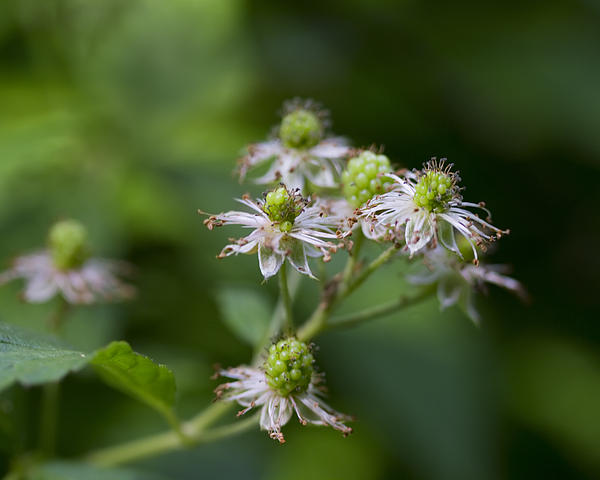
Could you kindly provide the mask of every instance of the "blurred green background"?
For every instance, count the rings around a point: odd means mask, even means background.
[[[261,189],[238,184],[231,172],[243,146],[266,138],[283,100],[296,96],[315,98],[331,110],[334,130],[358,145],[382,144],[395,163],[415,168],[432,156],[446,156],[460,169],[469,201],[486,200],[499,227],[512,229],[492,256],[492,262],[513,264],[515,276],[527,286],[533,299],[528,307],[497,288],[478,303],[485,321],[478,330],[456,307],[440,313],[436,300],[353,330],[320,336],[318,361],[328,376],[332,406],[357,416],[354,434],[345,440],[332,430],[287,425],[287,444],[281,447],[257,430],[229,440],[140,462],[132,467],[177,479],[219,478],[276,479],[591,479],[600,476],[600,357],[598,221],[600,152],[600,3],[596,1],[447,2],[364,0],[290,2],[234,0],[0,0],[0,260],[4,268],[13,256],[40,247],[53,220],[72,216],[87,224],[98,256],[127,259],[137,266],[138,299],[130,304],[80,308],[69,321],[65,334],[71,343],[90,350],[115,339],[126,339],[136,349],[176,370],[180,413],[187,417],[209,403],[216,383],[209,379],[213,364],[234,365],[247,361],[252,351],[223,324],[214,295],[221,286],[261,290],[275,303],[276,281],[262,286],[256,257],[214,259],[233,229],[207,232],[195,210],[218,212],[234,207],[233,197]],[[63,388],[59,453],[66,457],[165,428],[157,414],[101,384],[89,370],[68,378]],[[0,473],[8,467],[8,456],[34,446],[40,389],[14,388],[0,398]],[[0,319],[40,330],[53,305],[29,306],[17,300],[19,284],[0,288]],[[389,265],[348,308],[389,299],[404,289],[399,265]],[[304,282],[297,314],[308,314],[314,303],[315,286]]]

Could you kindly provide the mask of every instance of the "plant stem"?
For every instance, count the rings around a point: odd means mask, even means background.
[[[49,329],[55,334],[59,332],[65,318],[71,307],[69,303],[61,296],[59,299],[59,304],[55,312],[49,317],[48,322]]]
[[[293,333],[293,321],[292,302],[289,291],[288,287],[287,274],[287,267],[285,259],[280,268],[279,273],[279,279],[280,295],[282,299],[285,311],[285,324],[289,334]]]
[[[54,456],[56,445],[56,437],[58,421],[59,403],[60,390],[58,382],[52,382],[44,385],[42,391],[42,399],[40,423],[40,436],[39,440],[41,449],[45,456],[50,457]]]
[[[354,243],[344,270],[342,280],[344,284],[348,284],[350,281],[354,272],[364,237],[362,229],[358,229]]]
[[[374,260],[358,275],[354,281],[350,279],[346,282],[342,281],[337,292],[331,299],[322,301],[309,318],[298,330],[297,336],[300,340],[305,341],[309,340],[326,328],[329,315],[339,303],[353,292],[376,270],[389,260],[397,250],[396,246],[392,245],[382,253]]]
[[[306,341],[311,339],[323,329],[325,323],[333,303],[321,302],[308,320],[298,329],[297,338],[302,341]]]
[[[375,271],[389,260],[398,250],[397,246],[393,245],[385,250],[364,269],[360,273],[354,280],[344,285],[339,295],[338,294],[340,300],[348,296],[357,288]]]
[[[189,421],[183,424],[183,430],[186,431],[187,441],[182,443],[181,438],[174,432],[169,431],[93,452],[84,457],[87,462],[98,466],[109,467],[138,460],[184,447],[214,441],[240,433],[254,426],[258,421],[259,416],[255,415],[240,421],[209,430],[206,428],[213,423],[225,412],[231,408],[231,404],[223,402],[214,404]]]
[[[255,348],[252,364],[255,365],[259,362],[264,352],[264,349],[268,346],[272,339],[278,332],[281,326],[284,317],[286,313],[283,298],[280,296],[272,315],[270,323],[262,339]],[[291,299],[294,298],[300,285],[301,275],[295,273],[295,271],[291,271],[289,276],[288,289]]]
[[[59,411],[60,384],[56,382],[44,384],[42,391],[40,425],[40,434],[39,438],[40,448],[45,456],[51,457],[54,455],[56,447],[56,439]],[[66,316],[70,310],[70,304],[62,297],[60,297],[57,309],[51,316],[48,321],[48,325],[50,329],[54,334],[58,333]]]
[[[418,303],[423,300],[427,299],[435,290],[433,286],[428,286],[421,289],[413,295],[404,295],[393,301],[357,312],[331,319],[326,326],[327,329],[333,328],[348,327],[354,326],[365,321],[373,319],[393,312],[398,311]]]

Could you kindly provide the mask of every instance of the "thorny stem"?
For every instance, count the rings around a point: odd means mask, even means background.
[[[288,286],[287,275],[286,262],[284,261],[281,266],[279,272],[279,278],[280,296],[282,300],[285,311],[285,323],[286,329],[290,334],[293,330],[293,321],[292,302],[289,291]]]
[[[326,328],[328,318],[330,314],[340,302],[353,292],[375,271],[390,259],[397,250],[396,246],[392,245],[382,253],[375,259],[363,270],[359,274],[353,281],[351,275],[346,283],[342,280],[337,292],[332,298],[322,300],[317,307],[311,316],[298,330],[297,336],[300,340],[305,341],[309,340]]]
[[[327,329],[332,328],[349,327],[354,326],[363,322],[369,320],[403,309],[418,303],[423,300],[427,299],[435,290],[434,286],[430,285],[422,288],[412,295],[404,295],[395,300],[389,302],[385,304],[365,309],[361,311],[342,316],[332,318],[325,327]]]
[[[185,438],[175,431],[169,431],[115,446],[92,452],[85,457],[86,461],[95,465],[107,467],[130,462],[184,447],[217,440],[240,433],[255,425],[259,419],[258,415],[227,425],[208,430],[209,427],[231,408],[231,403],[219,402],[212,405],[180,426]],[[432,291],[431,287],[426,287],[413,296],[405,296],[387,304],[335,319],[331,323],[326,322],[335,306],[354,291],[376,270],[390,259],[396,250],[395,246],[388,248],[367,266],[356,278],[352,279],[360,245],[359,243],[346,268],[349,273],[334,296],[329,300],[322,301],[308,320],[299,330],[297,335],[300,340],[308,340],[324,329],[353,325],[409,306],[427,297]],[[253,363],[256,364],[264,348],[281,327],[283,318],[291,320],[291,302],[299,284],[299,278],[292,278],[288,287],[285,269],[280,278],[281,296],[273,314],[269,328],[256,350]]]
[[[346,284],[342,284],[341,292],[338,295],[340,301],[352,293],[355,289],[362,285],[367,278],[375,271],[384,264],[397,252],[398,248],[396,245],[392,245],[384,251],[363,270],[358,275],[354,280]]]
[[[179,431],[175,430],[157,434],[115,446],[93,451],[86,456],[85,460],[95,465],[107,467],[130,462],[180,448],[187,447],[218,440],[222,438],[234,435],[250,428],[258,422],[258,415],[231,424],[206,430],[232,408],[232,403],[218,402],[212,405],[188,421],[181,424]],[[263,339],[256,348],[253,363],[257,364],[264,349],[279,330],[287,313],[286,301],[290,304],[297,291],[300,283],[300,276],[292,275],[289,279],[289,286],[285,277],[288,296],[287,301],[283,292],[276,306],[268,329]]]
[[[171,431],[157,434],[112,447],[102,449],[89,453],[84,459],[89,463],[103,467],[109,467],[139,460],[152,456],[188,446],[193,446],[214,441],[240,433],[254,426],[259,420],[257,415],[226,425],[207,430],[221,415],[230,409],[231,403],[218,402],[212,405],[198,415],[182,425],[187,437],[187,442],[182,442],[180,437],[175,432]]]

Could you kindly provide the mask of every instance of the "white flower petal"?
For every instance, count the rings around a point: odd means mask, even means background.
[[[275,275],[279,270],[282,264],[283,260],[283,255],[276,252],[272,249],[264,246],[265,245],[260,245],[258,250],[259,264],[261,272],[266,280],[267,279]]]

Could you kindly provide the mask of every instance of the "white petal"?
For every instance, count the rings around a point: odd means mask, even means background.
[[[260,269],[265,279],[267,279],[275,275],[279,270],[282,264],[283,260],[283,255],[280,254],[269,248],[268,248],[261,244],[258,252]]]
[[[429,214],[423,212],[418,215],[411,217],[407,223],[405,233],[405,240],[411,254],[411,255],[417,252],[428,244],[434,235],[434,228],[432,218]]]
[[[56,293],[59,287],[51,276],[44,274],[40,274],[34,276],[28,281],[24,292],[24,296],[27,301],[34,303],[38,303],[46,301],[53,297]]]

